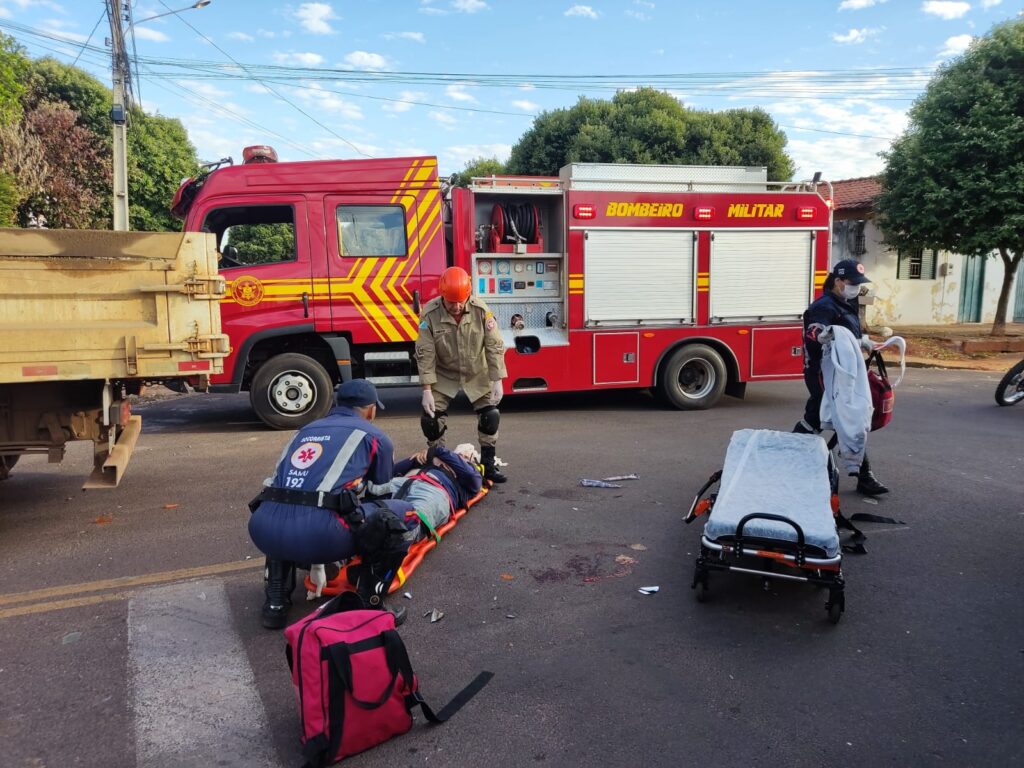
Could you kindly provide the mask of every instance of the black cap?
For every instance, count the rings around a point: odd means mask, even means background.
[[[384,407],[379,400],[375,386],[365,379],[353,379],[339,385],[336,390],[336,399],[337,405],[353,407],[363,407],[375,405],[383,411]]]
[[[864,272],[864,266],[858,261],[854,259],[847,259],[839,262],[832,267],[832,274],[854,285],[859,285],[864,283],[871,282]]]

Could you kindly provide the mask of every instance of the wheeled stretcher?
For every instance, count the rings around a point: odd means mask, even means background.
[[[744,429],[733,433],[722,470],[713,474],[697,494],[685,519],[688,524],[702,515],[707,515],[692,584],[699,602],[707,599],[710,571],[731,571],[774,579],[806,582],[828,587],[829,595],[826,605],[829,621],[837,624],[845,609],[842,551],[836,522],[839,512],[837,489],[839,475],[825,441],[818,436],[763,430]]]
[[[479,493],[467,502],[465,507],[455,511],[448,521],[437,529],[437,538],[428,536],[412,544],[398,571],[397,577],[392,582],[389,589],[389,594],[394,593],[404,585],[409,577],[421,563],[428,552],[434,549],[442,538],[453,529],[469,510],[485,496],[490,488],[490,483],[485,481]],[[344,563],[338,574],[326,584],[322,591],[323,595],[333,596],[342,592],[355,590],[355,579],[349,577],[349,569],[361,563],[361,558],[357,556]],[[316,588],[308,575],[305,580],[306,589],[312,592]]]

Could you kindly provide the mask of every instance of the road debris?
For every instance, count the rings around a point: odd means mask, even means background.
[[[443,618],[445,614],[441,611],[435,608],[429,613],[431,623],[435,623],[439,621]]]
[[[177,503],[167,503],[163,505],[163,509],[168,510],[172,510],[177,508],[181,505]]]
[[[612,483],[601,480],[585,479],[581,479],[579,484],[583,487],[615,489],[613,488],[622,488],[621,484]]]
[[[403,597],[410,600],[412,599],[412,594],[409,592],[403,592]]]
[[[113,522],[113,513],[106,513],[108,514],[101,515],[95,518],[92,522],[96,525],[104,525],[109,524]]]
[[[61,641],[62,645],[66,645],[71,644],[77,642],[80,638],[82,634],[80,631],[74,631],[70,632],[63,636]]]
[[[502,580],[509,581],[514,580],[514,575],[507,573],[503,573],[499,576]]]
[[[637,551],[646,551],[648,548],[644,545],[640,543],[630,544],[630,549]]]
[[[639,588],[638,590],[641,594],[648,595],[654,594],[660,591],[660,587],[655,585],[656,586],[647,586]]]
[[[608,477],[601,479],[605,482],[613,482],[629,480],[635,480],[639,479],[638,475],[634,473],[614,476]]]

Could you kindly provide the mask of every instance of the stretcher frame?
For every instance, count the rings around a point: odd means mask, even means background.
[[[392,594],[399,590],[422,562],[427,553],[436,548],[439,543],[457,524],[475,504],[484,498],[490,489],[491,483],[485,480],[479,493],[469,500],[466,506],[455,511],[446,523],[436,529],[437,537],[428,535],[412,544],[398,571],[397,577],[391,583],[387,594]],[[327,596],[335,596],[344,592],[355,591],[355,586],[348,576],[348,569],[361,563],[361,558],[356,556],[346,561],[335,578],[327,582],[320,594]],[[316,588],[308,574],[304,582],[307,590],[312,593]]]
[[[845,582],[842,570],[842,549],[834,556],[829,556],[814,545],[806,544],[803,530],[797,522],[783,515],[753,511],[741,518],[729,540],[714,541],[702,534],[691,587],[698,601],[704,603],[708,597],[710,571],[736,572],[762,577],[766,589],[770,579],[809,583],[828,588],[829,594],[825,607],[829,622],[837,624],[845,611]],[[771,520],[789,525],[796,531],[797,539],[795,543],[787,539],[773,539],[760,536],[743,536],[746,523],[756,519]],[[711,513],[718,493],[708,493],[722,478],[722,469],[715,472],[697,493],[684,520],[688,524],[702,515]],[[833,455],[830,449],[828,463],[833,518],[839,520],[838,473]],[[779,566],[786,571],[774,570]]]

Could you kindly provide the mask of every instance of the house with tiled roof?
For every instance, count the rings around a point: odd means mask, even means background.
[[[916,324],[947,324],[959,322],[992,323],[994,317],[1003,275],[1001,260],[930,250],[902,252],[889,248],[876,221],[875,202],[881,192],[881,177],[873,176],[835,181],[819,190],[833,202],[833,238],[832,263],[851,257],[862,262],[872,282],[869,295],[862,298],[867,324],[873,327]],[[1024,319],[1024,278],[1017,276],[1016,305],[1010,305],[1015,320]]]

